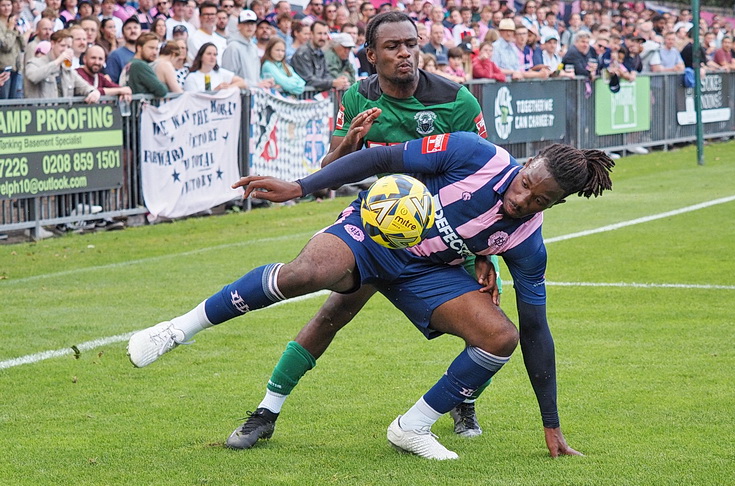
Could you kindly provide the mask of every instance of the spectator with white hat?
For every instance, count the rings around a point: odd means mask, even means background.
[[[332,34],[330,44],[324,54],[329,74],[335,78],[342,76],[346,77],[350,85],[356,81],[356,73],[354,67],[349,60],[349,55],[352,49],[355,45],[353,37],[347,33]]]
[[[256,87],[269,88],[273,86],[273,80],[261,80],[260,76],[261,68],[260,60],[254,38],[258,18],[252,10],[245,9],[238,15],[238,33],[230,37],[228,45],[223,54],[222,67],[232,72],[236,75],[244,79],[249,87]]]

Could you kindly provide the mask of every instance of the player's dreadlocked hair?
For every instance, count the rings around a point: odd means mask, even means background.
[[[407,14],[396,11],[389,11],[376,15],[368,22],[366,32],[366,39],[365,46],[369,48],[374,48],[377,38],[377,32],[380,25],[387,23],[410,22],[418,34],[414,21]]]
[[[565,197],[574,193],[587,198],[593,195],[597,198],[603,191],[612,189],[612,183],[610,173],[615,164],[610,157],[600,150],[580,150],[568,145],[554,144],[540,151],[537,159],[544,159],[548,170],[565,193]]]

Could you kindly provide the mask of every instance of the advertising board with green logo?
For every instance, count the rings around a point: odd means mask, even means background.
[[[599,78],[595,83],[595,135],[606,135],[645,131],[649,130],[651,121],[650,116],[651,99],[650,94],[650,79],[645,76],[639,76],[634,82],[620,81],[620,89],[617,93],[613,93],[605,82]]]
[[[561,140],[565,137],[567,104],[566,99],[566,84],[562,81],[538,81],[506,84],[496,83],[483,85],[483,111],[489,140],[497,144],[501,144],[549,140]]]
[[[114,105],[97,104],[93,105],[11,107],[0,111],[0,199],[25,198],[46,195],[107,189],[121,186],[123,178],[121,155],[122,149],[122,121]]]

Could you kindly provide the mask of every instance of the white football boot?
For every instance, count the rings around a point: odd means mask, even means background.
[[[188,342],[184,342],[185,338],[184,333],[178,329],[176,329],[170,321],[165,321],[156,325],[137,332],[131,336],[128,344],[127,353],[132,364],[136,367],[140,368],[148,365],[154,362],[161,356],[181,344],[189,344]]]
[[[387,437],[389,442],[396,448],[402,451],[414,454],[424,458],[439,460],[457,459],[459,456],[454,452],[447,449],[437,441],[437,436],[432,433],[428,427],[417,430],[404,431],[399,425],[400,415],[390,425],[387,431]]]

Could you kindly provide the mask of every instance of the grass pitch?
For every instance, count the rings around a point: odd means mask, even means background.
[[[614,176],[614,191],[592,202],[576,198],[547,212],[549,318],[556,343],[561,420],[567,440],[587,457],[548,458],[539,415],[519,350],[477,404],[485,434],[470,440],[453,436],[450,418],[443,418],[433,427],[443,443],[460,454],[460,461],[432,462],[397,453],[386,444],[385,428],[438,379],[463,344],[450,336],[428,342],[380,295],[343,331],[286,403],[273,439],[246,452],[223,449],[224,439],[260,401],[270,372],[288,342],[324,300],[319,296],[262,310],[198,335],[196,344],[179,348],[146,369],[133,369],[126,358],[123,335],[185,311],[256,265],[293,259],[312,233],[332,222],[347,200],[303,204],[96,235],[72,236],[30,244],[0,247],[0,397],[0,483],[9,485],[70,484],[377,484],[484,484],[553,485],[732,484],[735,473],[734,315],[735,288],[735,200],[565,240],[563,236],[656,215],[735,195],[735,143],[707,146],[705,167],[696,166],[693,148],[619,160]],[[511,284],[506,284],[501,304],[514,320],[516,312]],[[41,361],[38,354],[56,349],[70,352]]]

